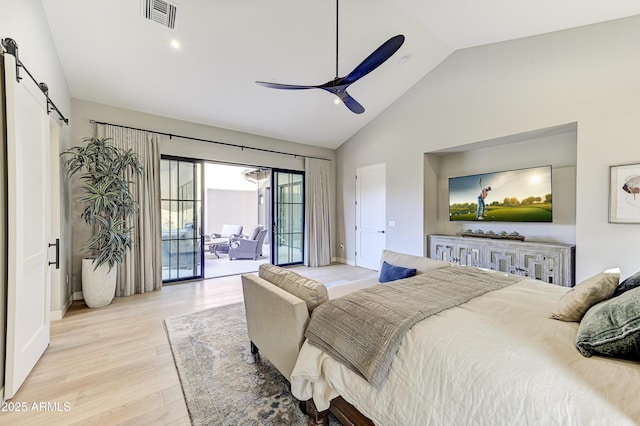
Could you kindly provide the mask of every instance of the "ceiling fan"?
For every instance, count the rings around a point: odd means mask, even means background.
[[[269,88],[289,90],[322,89],[335,95],[344,103],[346,107],[356,114],[360,114],[364,112],[365,108],[347,93],[347,88],[361,78],[373,71],[392,56],[402,45],[405,39],[404,35],[397,35],[391,38],[384,43],[365,59],[348,74],[343,77],[338,77],[338,0],[336,0],[336,77],[332,80],[320,85],[296,85],[284,84],[260,81],[256,81],[256,84]]]

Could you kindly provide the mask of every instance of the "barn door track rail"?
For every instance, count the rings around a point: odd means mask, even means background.
[[[10,38],[5,38],[1,40],[1,44],[5,51],[13,56],[14,56],[16,64],[16,73],[17,81],[19,82],[23,79],[20,75],[20,69],[23,69],[31,79],[40,89],[45,96],[47,101],[47,113],[50,114],[52,110],[55,110],[61,121],[68,125],[69,120],[63,115],[54,103],[49,96],[49,90],[47,84],[43,82],[38,82],[29,71],[24,64],[20,61],[18,53],[18,46],[16,41]]]

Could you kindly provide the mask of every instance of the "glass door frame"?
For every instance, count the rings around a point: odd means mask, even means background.
[[[204,207],[204,160],[186,157],[167,155],[161,155],[161,161],[165,160],[192,163],[195,169],[199,164],[199,176],[196,176],[200,183],[196,182],[193,192],[195,198],[199,186],[199,194],[197,194],[198,199],[186,199],[179,196],[175,199],[171,198],[171,193],[169,198],[163,198],[162,183],[162,176],[161,179],[161,204],[166,201],[180,203],[185,201],[194,202],[194,204],[199,204],[199,213],[197,207],[194,207],[194,214],[200,218],[194,226],[195,233],[192,238],[186,239],[192,241],[194,247],[198,246],[199,260],[199,274],[183,277],[178,277],[167,279],[163,279],[163,284],[167,284],[185,281],[200,280],[204,278],[204,238],[203,229]],[[161,233],[161,243],[164,247],[166,241],[178,241],[178,246],[182,240],[178,238],[171,238],[164,240]],[[174,230],[171,227],[170,233]],[[194,169],[194,179],[196,174]],[[162,226],[160,232],[163,232]],[[175,264],[179,264],[178,260]],[[178,249],[178,256],[180,251]]]
[[[304,263],[305,255],[306,238],[305,191],[305,171],[271,168],[271,218],[272,222],[271,231],[271,260],[273,264],[280,266],[300,265]],[[281,261],[278,249],[279,245],[279,238],[282,233],[279,227],[278,221],[281,216],[278,208],[283,205],[301,205],[300,220],[300,224],[301,228],[300,232],[287,232],[289,243],[294,234],[300,234],[300,259],[296,260],[292,259],[290,251],[286,261]],[[280,201],[279,189],[277,178],[279,174],[301,175],[301,202],[284,202]],[[290,213],[289,219],[292,217]]]

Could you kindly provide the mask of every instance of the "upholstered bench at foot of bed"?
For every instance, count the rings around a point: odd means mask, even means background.
[[[310,317],[306,303],[301,299],[255,275],[248,274],[242,276],[243,291],[245,304],[248,334],[251,344],[252,353],[262,352],[280,372],[289,380],[291,372],[295,363],[304,338],[304,332]]]
[[[298,274],[290,270],[269,264],[261,264],[257,277],[254,273],[242,275],[242,281],[248,332],[252,353],[257,354],[259,350],[289,381],[291,374],[304,339],[304,333],[313,309],[328,300],[327,290],[322,283]]]

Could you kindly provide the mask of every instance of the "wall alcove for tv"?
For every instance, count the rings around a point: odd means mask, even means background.
[[[424,168],[424,228],[427,235],[433,234],[456,235],[467,229],[499,232],[503,231],[519,233],[526,236],[527,241],[545,241],[571,244],[575,244],[576,191],[576,167],[577,123],[570,123],[553,127],[466,144],[443,150],[425,153]],[[449,221],[449,177],[472,175],[550,165],[552,170],[553,218],[551,223],[522,223],[470,221]],[[492,201],[489,195],[487,203]]]

